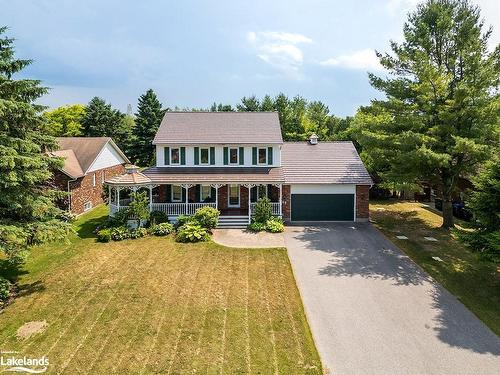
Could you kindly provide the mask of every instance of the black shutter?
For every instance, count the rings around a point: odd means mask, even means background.
[[[244,165],[244,147],[239,147],[239,165]]]
[[[167,185],[166,186],[166,201],[167,203],[171,203],[171,185],[169,184]]]
[[[224,147],[223,150],[223,161],[224,165],[228,165],[228,147]]]
[[[200,192],[201,188],[199,184],[198,183],[195,187],[195,201],[197,201],[202,202],[202,198]]]
[[[215,165],[215,147],[210,147],[210,165]]]
[[[164,150],[164,165],[169,165],[170,163],[170,149],[169,147],[165,147]]]
[[[268,165],[272,165],[273,163],[273,147],[268,147]]]
[[[252,163],[253,165],[257,165],[257,147],[252,147]]]
[[[181,163],[179,164],[184,165],[186,164],[186,162],[185,147],[181,147],[180,149],[181,155]]]
[[[257,194],[258,187],[252,187],[251,190],[251,202],[256,202],[257,200],[258,199]]]
[[[185,203],[186,201],[186,189],[182,187],[181,190],[182,188],[182,202]]]
[[[199,147],[194,147],[194,163],[195,165],[199,165]]]
[[[272,199],[272,190],[273,186],[270,184],[268,184],[267,187],[267,196],[271,201]]]
[[[216,192],[216,188],[212,187],[211,190],[211,200],[209,200],[213,203],[215,203]]]

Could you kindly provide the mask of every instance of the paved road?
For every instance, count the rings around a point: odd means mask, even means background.
[[[500,374],[500,339],[449,293],[436,283],[370,224],[337,224],[300,227],[288,227],[285,236],[286,244],[314,337],[323,362],[332,374],[454,374]]]

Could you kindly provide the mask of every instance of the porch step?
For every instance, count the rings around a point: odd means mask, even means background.
[[[222,228],[226,229],[235,228],[239,229],[244,228],[248,225],[248,216],[241,215],[235,215],[231,216],[220,216],[219,219],[218,228]]]

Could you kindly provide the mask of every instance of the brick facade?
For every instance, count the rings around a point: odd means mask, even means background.
[[[369,185],[356,185],[356,221],[369,221]]]
[[[283,220],[288,221],[292,220],[291,219],[291,209],[290,211],[291,203],[291,190],[290,185],[283,185],[282,188],[282,210]]]
[[[61,191],[68,191],[68,185],[69,183],[70,198],[64,202],[61,202],[61,208],[68,209],[70,204],[72,213],[76,214],[80,214],[84,212],[84,204],[87,202],[92,202],[92,208],[104,202],[103,197],[103,181],[116,175],[124,173],[125,171],[124,165],[117,165],[115,166],[91,172],[75,181],[60,171],[54,171],[54,183]],[[94,187],[93,180],[95,174],[95,185]]]

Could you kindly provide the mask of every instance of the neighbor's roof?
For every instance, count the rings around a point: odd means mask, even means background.
[[[265,167],[153,167],[143,171],[144,175],[150,179],[154,183],[162,184],[163,183],[223,183],[275,183],[284,182],[283,173],[282,168],[278,167],[269,168]]]
[[[65,164],[62,170],[64,173],[73,178],[81,177],[85,175],[105,146],[110,143],[125,161],[129,162],[128,158],[123,153],[113,141],[110,137],[58,137],[57,140],[60,149],[51,153],[55,156],[65,157]]]
[[[113,185],[133,185],[150,184],[151,180],[141,172],[135,172],[133,173],[125,173],[114,177],[108,180],[106,180],[106,184]]]
[[[353,184],[362,184],[371,185],[372,181],[357,152],[351,141],[327,142],[320,142],[316,145],[312,145],[307,142],[285,142],[282,147],[282,166],[286,183],[330,183]]]
[[[277,112],[166,112],[154,139],[153,144],[169,143],[178,144],[272,144],[283,144],[279,119]]]

